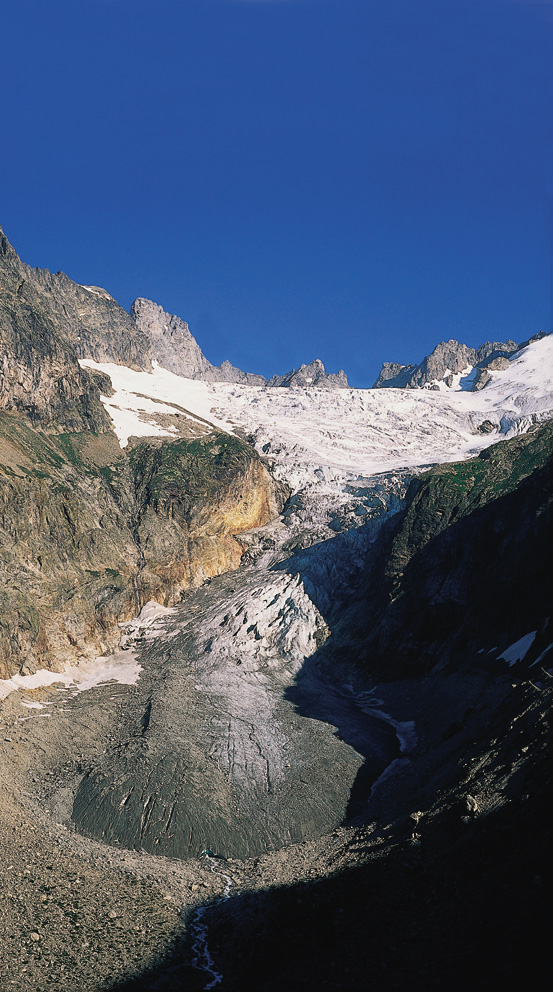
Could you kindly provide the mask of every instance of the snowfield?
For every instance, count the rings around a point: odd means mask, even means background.
[[[209,383],[182,378],[155,365],[152,373],[134,371],[122,366],[83,360],[80,365],[109,374],[116,394],[102,399],[122,446],[133,436],[178,436],[178,426],[165,424],[159,414],[187,412],[200,428],[207,422],[227,432],[245,431],[254,437],[257,450],[271,460],[276,475],[297,491],[311,485],[336,489],[337,484],[370,478],[378,473],[408,469],[469,457],[496,441],[526,431],[532,423],[553,416],[553,335],[530,344],[512,359],[508,370],[492,372],[492,381],[479,393],[465,390],[458,376],[452,389],[362,389],[274,388],[227,383]],[[489,433],[478,432],[479,425],[488,420]]]

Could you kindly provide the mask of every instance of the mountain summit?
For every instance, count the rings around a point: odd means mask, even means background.
[[[505,342],[487,341],[475,350],[453,339],[441,342],[417,365],[412,364],[384,363],[373,388],[423,388],[436,389],[457,387],[477,391],[483,388],[490,380],[490,371],[507,369],[510,358],[529,343],[529,341],[518,344],[512,340]],[[538,340],[542,333],[529,340]]]
[[[161,367],[184,377],[211,382],[222,381],[260,385],[264,384],[265,380],[263,376],[243,372],[226,360],[220,367],[214,366],[207,360],[189,329],[188,324],[177,316],[166,313],[160,305],[143,298],[139,298],[132,304],[131,315],[137,327],[149,340],[152,357]]]
[[[323,363],[320,359],[316,359],[308,364],[302,364],[298,370],[294,369],[283,375],[275,375],[266,383],[272,387],[289,387],[294,388],[317,387],[334,389],[348,387],[348,381],[345,373],[342,369],[337,373],[327,373]]]

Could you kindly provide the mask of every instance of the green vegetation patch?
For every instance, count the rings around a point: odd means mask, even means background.
[[[419,492],[423,488],[446,497],[448,493],[459,503],[481,504],[497,498],[514,489],[521,481],[546,464],[553,451],[553,423],[549,421],[526,433],[511,439],[501,441],[483,450],[477,457],[461,462],[451,463],[439,466],[422,475],[416,485]]]
[[[191,440],[183,439],[155,444],[148,442],[137,445],[129,454],[130,465],[138,488],[146,489],[150,500],[176,498],[181,502],[195,501],[213,497],[226,488],[233,477],[246,471],[252,463],[253,451],[246,443],[235,437],[225,434],[212,434],[204,438]]]

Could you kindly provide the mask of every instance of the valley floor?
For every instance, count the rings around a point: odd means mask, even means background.
[[[106,844],[76,832],[69,819],[72,795],[84,769],[120,744],[119,720],[138,692],[137,686],[105,685],[72,696],[47,687],[24,695],[49,706],[42,710],[24,709],[18,692],[1,703],[0,771],[3,796],[0,943],[3,948],[0,987],[18,992],[99,992],[105,990],[197,990],[210,987],[211,971],[223,977],[214,987],[228,990],[329,988],[351,992],[364,986],[368,969],[378,989],[491,988],[499,981],[534,975],[544,952],[550,888],[546,803],[551,784],[550,688],[474,673],[393,682],[376,687],[382,706],[404,727],[414,720],[419,741],[373,791],[363,822],[339,825],[317,837],[250,858],[165,857]],[[209,959],[203,953],[194,908],[204,906]],[[458,723],[460,700],[475,712],[462,728]],[[230,877],[229,899],[220,903]]]
[[[542,664],[550,646],[545,619],[536,637],[530,668],[510,667],[483,622],[461,662],[435,663],[429,638],[423,639],[416,667],[385,671],[358,663],[367,638],[366,613],[379,588],[363,586],[374,540],[398,510],[421,457],[420,437],[411,434],[413,411],[429,462],[448,450],[448,461],[490,445],[478,427],[493,414],[494,437],[522,433],[551,413],[543,396],[531,406],[532,381],[526,393],[506,378],[482,398],[443,400],[432,395],[357,396],[352,390],[331,396],[332,430],[325,430],[313,396],[249,391],[194,384],[183,412],[206,418],[217,404],[221,421],[257,431],[256,444],[294,491],[280,519],[241,536],[244,564],[190,592],[171,610],[149,608],[123,632],[122,655],[111,656],[109,678],[103,683],[18,686],[0,702],[0,843],[0,989],[13,992],[182,992],[218,987],[225,992],[299,990],[491,990],[508,981],[533,986],[548,949],[546,933],[551,888],[547,804],[551,786],[551,671]],[[447,609],[456,610],[466,585],[503,551],[503,544],[481,554],[481,534],[507,534],[504,547],[520,550],[504,523],[515,511],[537,545],[542,538],[534,526],[542,507],[543,463],[534,490],[523,489],[530,472],[514,437],[508,461],[484,459],[470,477],[452,470],[432,477],[428,499],[395,558],[415,539],[433,530],[428,565],[418,580],[439,574],[436,631],[450,645]],[[442,599],[440,517],[451,512],[452,532],[465,512],[482,525],[444,548],[460,578]],[[544,377],[537,357],[516,359],[541,390]],[[343,443],[345,411],[358,403],[354,435]],[[497,491],[516,464],[523,480],[511,492]],[[390,604],[399,612],[416,588],[418,575]],[[118,389],[136,407],[137,387],[125,376]],[[399,438],[390,467],[383,472],[390,445],[386,423]],[[524,607],[542,618],[540,589]],[[393,640],[395,628],[387,613],[379,631]],[[498,527],[488,526],[490,505],[498,509]],[[506,617],[513,604],[507,599],[500,605]],[[117,681],[119,662],[127,674]]]

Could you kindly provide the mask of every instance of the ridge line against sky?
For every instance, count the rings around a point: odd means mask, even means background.
[[[271,376],[320,357],[329,371],[344,368],[353,386],[371,386],[383,361],[417,362],[441,340],[453,337],[475,347],[486,339],[526,339],[540,329],[550,330],[551,208],[553,201],[553,5],[535,0],[159,0],[22,1],[3,12],[4,76],[10,87],[0,111],[4,150],[0,163],[0,219],[22,260],[107,289],[127,309],[137,296],[147,297],[186,320],[207,358]]]

